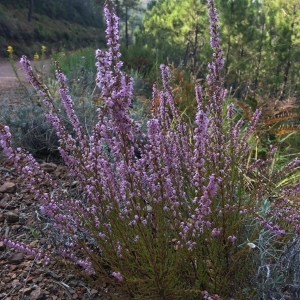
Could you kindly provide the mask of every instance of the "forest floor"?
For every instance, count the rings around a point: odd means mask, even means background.
[[[68,266],[53,260],[48,264],[44,264],[43,261],[26,254],[18,252],[11,248],[7,247],[0,240],[0,300],[42,300],[97,299],[101,300],[116,299],[125,300],[126,298],[120,294],[105,282],[96,288],[90,285],[87,281],[80,277]],[[39,212],[39,203],[30,192],[11,162],[0,152],[0,236],[27,244],[37,249],[46,250],[49,254],[55,251],[55,242],[49,240],[47,232],[48,222]],[[0,61],[0,104],[7,102],[11,105],[15,105],[21,102],[25,92],[29,85],[24,74],[19,72],[21,84],[15,77],[9,62]],[[58,164],[52,164],[39,159],[40,165],[62,184],[71,179],[66,167]],[[19,63],[15,66],[20,69]]]

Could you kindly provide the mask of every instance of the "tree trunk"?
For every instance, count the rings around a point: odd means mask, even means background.
[[[259,53],[257,66],[256,71],[254,86],[254,92],[257,89],[259,80],[261,66],[262,60],[263,41],[265,26],[265,24],[263,24],[261,28],[261,35],[259,47]]]
[[[28,22],[31,22],[34,8],[34,0],[29,0],[30,3],[28,15]]]
[[[291,63],[292,50],[293,42],[291,37],[290,39],[290,43],[288,49],[288,58],[284,71],[284,75],[283,84],[280,96],[280,100],[283,100],[285,96],[286,92],[289,75],[291,66],[292,66]],[[291,31],[293,34],[294,30],[295,22],[294,19],[291,25]],[[295,4],[293,12],[294,17],[295,17],[297,9]]]
[[[125,10],[125,33],[126,45],[126,49],[128,49],[129,43],[128,25],[128,7],[126,3]]]

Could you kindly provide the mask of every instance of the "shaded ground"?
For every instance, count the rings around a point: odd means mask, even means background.
[[[24,253],[20,253],[6,246],[0,240],[0,300],[54,300],[75,299],[82,300],[89,299],[108,300],[113,298],[107,294],[114,293],[114,299],[127,299],[104,283],[97,290],[81,278],[76,277],[68,267],[53,261],[46,265],[42,261]],[[54,252],[55,248],[49,240],[47,230],[49,224],[39,212],[39,204],[27,188],[13,166],[12,162],[5,158],[0,150],[0,236],[28,244],[38,249]],[[0,61],[0,104],[17,105],[26,95],[26,90],[29,86],[25,76],[18,63],[15,64],[19,72],[20,81],[16,79],[13,71],[8,61]],[[41,159],[40,164],[49,171],[61,184],[69,180],[69,176],[66,167],[57,165],[50,166]],[[49,71],[49,60],[47,67]]]

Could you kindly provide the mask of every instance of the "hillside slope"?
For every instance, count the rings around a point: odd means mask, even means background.
[[[63,20],[52,19],[44,15],[34,14],[31,22],[27,22],[28,13],[28,9],[16,9],[4,7],[0,3],[0,57],[8,57],[7,48],[8,46],[12,46],[14,50],[14,54],[19,57],[23,54],[27,55],[32,58],[35,53],[39,53],[42,45],[46,46],[47,54],[53,51],[70,50],[91,46],[98,47],[103,47],[105,44],[104,38],[105,34],[105,28],[99,28],[84,26],[78,24]],[[102,17],[99,15],[99,24],[103,24]]]

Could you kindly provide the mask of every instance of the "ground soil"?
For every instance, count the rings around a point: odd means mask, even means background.
[[[0,59],[0,88],[2,89],[0,90],[18,86],[19,82],[15,75],[15,74],[9,60]],[[18,75],[22,83],[28,86],[28,82],[20,64],[17,60],[15,63],[15,67],[18,72]],[[46,62],[47,68],[47,72],[49,69],[49,60],[47,60]]]
[[[27,94],[27,89],[32,89],[30,84],[26,77],[25,73],[22,68],[19,62],[17,60],[14,64],[17,75],[15,74],[13,69],[8,59],[6,60],[0,58],[0,103],[1,105],[5,104],[9,104],[11,106],[18,105]],[[34,63],[34,67],[39,70],[47,74],[49,73],[50,65],[50,60],[48,59],[43,62],[38,62]]]
[[[12,163],[0,152],[0,300],[29,300],[98,299],[108,300],[113,298],[125,300],[126,298],[120,294],[108,285],[104,283],[99,287],[95,288],[65,265],[52,261],[48,264],[44,264],[42,260],[37,259],[32,256],[18,252],[11,248],[5,246],[1,239],[5,238],[19,241],[32,246],[38,249],[45,249],[49,252],[54,251],[54,247],[47,238],[46,230],[47,222],[40,217],[38,201],[32,195],[17,172]],[[5,61],[0,61],[0,104],[7,102],[11,105],[18,105],[24,96],[24,93],[29,86],[25,76],[17,62],[16,66],[19,71],[19,81],[15,76],[9,62]],[[61,182],[68,180],[69,176],[67,169],[62,165],[52,165],[49,170],[49,166],[42,159],[38,162],[50,171],[55,178]]]

